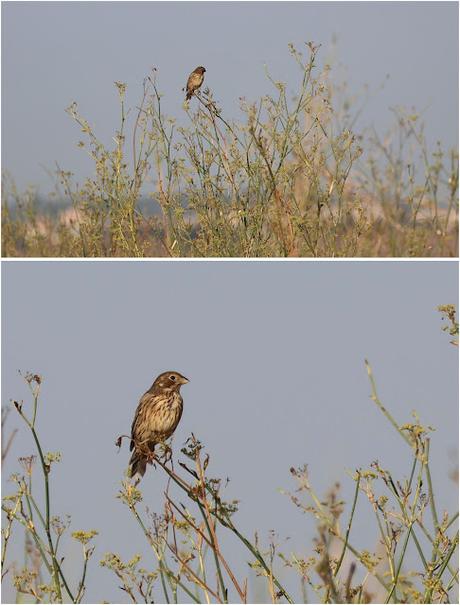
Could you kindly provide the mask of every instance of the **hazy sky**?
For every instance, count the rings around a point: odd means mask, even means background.
[[[392,120],[388,108],[398,105],[413,106],[424,112],[427,135],[432,143],[438,139],[448,146],[456,146],[458,138],[458,2],[229,2],[101,2],[3,2],[2,7],[2,131],[3,168],[10,171],[21,188],[29,184],[39,185],[41,193],[48,193],[54,186],[46,171],[55,171],[55,161],[63,169],[73,171],[78,181],[92,174],[93,167],[85,152],[75,147],[83,135],[63,109],[76,100],[82,112],[106,144],[113,145],[111,138],[118,127],[119,110],[114,80],[128,83],[127,105],[133,107],[139,103],[142,81],[152,66],[157,66],[164,111],[180,120],[185,120],[182,88],[189,73],[196,65],[206,65],[206,81],[228,117],[238,117],[239,96],[253,100],[271,91],[264,73],[266,63],[275,78],[287,82],[289,93],[297,89],[299,72],[287,49],[289,41],[299,46],[310,40],[323,44],[321,60],[330,59],[331,40],[337,35],[338,41],[335,58],[348,69],[347,80],[352,91],[360,90],[366,82],[374,92],[389,74],[384,90],[370,100],[360,124],[374,124],[382,134]]]
[[[409,449],[369,398],[370,389],[364,363],[366,356],[373,367],[381,399],[400,424],[411,421],[411,410],[418,410],[422,423],[434,426],[431,455],[438,510],[457,508],[457,486],[447,477],[454,464],[451,451],[458,449],[458,351],[449,343],[436,308],[438,304],[457,303],[458,282],[456,262],[43,262],[3,262],[2,305],[2,403],[7,405],[10,398],[23,399],[26,410],[31,405],[27,390],[16,370],[40,372],[44,378],[38,428],[46,450],[61,451],[64,459],[52,470],[52,514],[72,514],[72,529],[98,528],[97,548],[88,578],[87,602],[125,602],[113,575],[96,565],[106,551],[117,551],[126,559],[138,552],[145,554],[145,565],[151,565],[151,555],[130,512],[115,498],[129,455],[126,444],[118,454],[113,442],[119,434],[128,432],[138,399],[162,370],[176,369],[191,379],[184,389],[185,411],[173,442],[174,457],[191,431],[205,443],[211,455],[210,474],[231,478],[227,494],[242,501],[235,521],[248,535],[257,528],[262,541],[273,527],[281,539],[291,535],[283,550],[311,553],[314,524],[277,491],[294,487],[288,468],[308,462],[312,482],[321,496],[338,479],[349,504],[354,486],[345,471],[367,466],[376,459],[402,479],[410,472]],[[35,451],[30,437],[12,412],[8,426],[20,428],[3,473],[3,493],[12,489],[6,478],[18,468],[17,457]],[[357,513],[360,519],[352,531],[353,542],[372,551],[376,543],[375,519],[364,499],[360,499]],[[141,484],[146,504],[158,512],[166,477],[150,469]],[[222,535],[223,547],[238,571],[246,573],[248,556]],[[63,543],[67,568],[73,583],[80,564],[78,547]],[[22,559],[22,532],[15,535],[12,552]]]

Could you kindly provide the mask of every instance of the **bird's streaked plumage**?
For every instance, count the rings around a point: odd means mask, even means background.
[[[135,413],[132,425],[130,450],[134,450],[130,460],[130,476],[139,475],[140,478],[145,474],[146,466],[154,452],[155,445],[163,442],[173,434],[181,418],[183,409],[183,401],[180,391],[181,386],[187,383],[188,379],[177,372],[169,371],[159,375],[150,388],[141,398]]]
[[[203,66],[198,66],[190,75],[187,81],[186,88],[186,100],[190,100],[193,95],[194,95],[195,91],[199,89],[203,82],[204,78],[204,74],[206,70]]]

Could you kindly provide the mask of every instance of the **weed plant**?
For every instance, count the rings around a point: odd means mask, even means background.
[[[377,460],[350,473],[347,481],[354,482],[354,496],[346,518],[337,483],[322,499],[311,484],[307,467],[290,468],[297,489],[286,493],[297,510],[316,519],[316,533],[312,553],[283,552],[272,534],[264,546],[255,532],[254,537],[244,533],[238,525],[238,501],[224,498],[225,480],[212,476],[211,458],[200,441],[191,434],[176,461],[160,453],[155,456],[156,472],[163,473],[166,481],[161,510],[152,512],[146,505],[145,496],[132,480],[122,480],[117,496],[126,507],[126,523],[132,523],[134,535],[145,538],[151,550],[151,557],[143,561],[138,553],[130,558],[115,552],[107,552],[99,562],[132,603],[173,602],[211,603],[249,602],[248,576],[236,573],[225,554],[228,533],[240,548],[239,559],[248,562],[248,573],[256,574],[263,582],[272,603],[320,602],[325,603],[452,603],[458,596],[458,512],[439,511],[430,468],[431,427],[423,426],[416,415],[408,422],[400,424],[379,398],[371,366],[365,361],[370,383],[371,399],[394,429],[394,436],[406,444],[410,471],[407,476]],[[30,434],[36,453],[19,459],[20,469],[11,478],[12,492],[3,498],[2,582],[12,582],[19,602],[26,598],[38,603],[84,602],[88,565],[94,561],[94,540],[104,540],[95,529],[73,530],[71,536],[82,545],[81,575],[77,582],[71,583],[62,569],[61,537],[70,529],[71,519],[54,515],[52,490],[53,467],[60,459],[59,453],[45,452],[36,427],[42,378],[32,373],[24,377],[30,388],[32,404],[13,401],[13,406]],[[357,545],[354,529],[361,522],[357,512],[364,504],[371,508],[375,518],[374,535],[377,546],[373,553]],[[9,559],[8,548],[13,539],[21,540],[21,527],[25,533],[25,564],[21,567]],[[458,326],[453,305],[439,307],[446,322],[445,330],[453,337],[452,345],[458,346]],[[285,580],[287,574],[294,574],[297,592],[287,588]],[[43,502],[36,495],[36,481],[43,482]],[[409,545],[416,551],[416,559],[408,562]],[[12,435],[4,443],[3,458],[11,444]],[[115,445],[121,446],[124,438],[122,434]]]
[[[3,177],[2,234],[3,256],[165,257],[251,257],[458,256],[458,151],[445,152],[438,143],[434,152],[429,152],[420,116],[395,108],[395,129],[382,141],[374,131],[370,136],[352,131],[357,109],[346,100],[341,108],[335,100],[337,87],[332,84],[330,66],[318,67],[319,47],[309,42],[302,53],[290,44],[289,51],[299,67],[298,91],[292,96],[284,82],[276,81],[267,73],[273,92],[253,102],[240,98],[241,120],[228,120],[220,104],[208,87],[184,104],[189,126],[178,126],[176,118],[166,115],[156,69],[144,80],[142,95],[132,123],[125,106],[126,84],[115,82],[120,108],[120,120],[111,148],[103,144],[74,101],[66,110],[83,134],[78,146],[89,155],[94,165],[93,174],[80,185],[75,184],[70,171],[58,169],[59,185],[72,210],[56,218],[39,213],[32,190],[19,194],[7,174]],[[147,195],[153,212],[141,212],[140,202]]]

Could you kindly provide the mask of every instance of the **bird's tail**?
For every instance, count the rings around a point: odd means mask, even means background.
[[[136,474],[139,476],[139,480],[143,477],[146,471],[147,461],[147,457],[143,456],[135,449],[134,450],[129,463],[129,475],[132,479]]]
[[[193,94],[193,92],[187,91],[186,96],[186,100],[190,100],[192,98]]]

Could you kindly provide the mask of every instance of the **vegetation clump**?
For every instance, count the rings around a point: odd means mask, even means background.
[[[120,122],[113,138],[113,149],[103,144],[74,101],[66,110],[84,135],[78,144],[94,162],[94,174],[79,186],[73,183],[71,171],[58,169],[59,185],[67,202],[67,210],[51,217],[40,211],[32,189],[21,195],[6,174],[3,179],[2,236],[3,256],[164,257],[260,257],[457,256],[458,236],[458,149],[447,153],[438,145],[433,153],[428,150],[422,123],[418,115],[395,108],[395,128],[385,139],[354,132],[353,103],[336,101],[337,87],[332,84],[330,67],[318,68],[318,46],[308,43],[303,54],[290,45],[289,50],[299,69],[298,90],[291,99],[286,84],[268,76],[273,92],[254,102],[240,99],[241,121],[229,121],[208,87],[183,104],[189,121],[184,128],[164,112],[156,69],[144,80],[142,97],[131,122],[125,104],[126,84],[115,82],[120,105]]]

